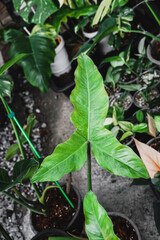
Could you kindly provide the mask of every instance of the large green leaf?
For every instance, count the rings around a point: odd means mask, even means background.
[[[11,96],[11,92],[13,88],[13,82],[10,78],[5,75],[0,75],[0,95],[3,97],[9,97]]]
[[[24,129],[25,132],[28,137],[30,137],[31,132],[34,127],[36,123],[36,119],[34,115],[32,114],[30,114],[27,119],[27,125]],[[12,145],[8,148],[8,149],[5,156],[6,158],[6,160],[11,160],[15,154],[16,154],[20,151],[19,146],[17,143]],[[23,134],[21,132],[20,139],[22,144],[26,143],[27,141]]]
[[[6,42],[11,42],[10,53],[11,57],[13,57],[17,55],[18,54],[24,53],[28,53],[33,54],[19,61],[19,65],[23,67],[25,75],[28,81],[34,86],[38,87],[42,92],[46,92],[48,90],[49,86],[49,81],[51,74],[50,64],[54,61],[55,51],[54,52],[55,46],[50,38],[43,36],[42,37],[38,31],[37,33],[30,35],[32,36],[27,36],[23,33],[17,30],[10,29],[12,30],[8,30],[5,34],[5,38]]]
[[[41,166],[36,175],[33,176],[32,180],[33,182],[40,181],[46,181],[46,179],[49,181],[55,181],[60,179],[64,174],[78,170],[82,167],[86,158],[87,142],[85,139],[76,132],[75,132],[68,141],[57,146],[55,150],[51,155],[44,159],[43,164],[42,162]]]
[[[53,154],[44,159],[40,169],[33,178],[33,182],[50,180],[51,181],[59,180],[61,176],[69,172],[78,170],[84,163],[86,156],[87,143],[91,142],[92,151],[99,164],[105,169],[115,174],[136,178],[141,177],[147,178],[148,174],[146,168],[141,160],[129,147],[121,145],[111,132],[105,129],[104,124],[108,109],[108,97],[104,88],[102,76],[100,74],[91,59],[87,55],[83,54],[78,58],[78,66],[75,73],[75,78],[76,86],[71,95],[70,98],[74,106],[74,110],[71,116],[71,119],[77,130],[66,143],[59,145],[55,150]]]
[[[34,159],[25,159],[27,160],[22,160],[18,162],[14,165],[13,172],[13,178],[9,177],[8,175],[8,171],[4,169],[0,168],[0,191],[3,191],[8,189],[11,188],[17,184],[22,182],[22,180],[26,178],[29,174],[30,170],[36,170],[36,169],[38,166],[38,162]],[[33,175],[33,172],[32,173]]]
[[[98,133],[97,138],[91,141],[92,151],[97,161],[101,167],[114,174],[121,176],[135,178],[143,177],[145,178],[149,177],[146,169],[143,163],[139,157],[134,153],[132,149],[127,146],[120,144],[118,140],[114,137],[112,133],[106,129]]]
[[[31,12],[31,7],[36,7],[36,10],[34,14],[33,12],[33,16],[31,20],[32,23],[39,24],[43,25],[46,19],[52,14],[58,10],[58,9],[54,3],[54,1],[50,0],[27,0],[29,1],[21,0],[13,0],[13,2],[15,9],[28,24],[29,22],[29,16]],[[20,14],[20,9],[23,3],[24,5],[26,2],[26,5],[22,11]]]
[[[103,208],[98,202],[96,196],[91,191],[87,193],[84,199],[84,205],[85,225],[85,230],[89,238],[89,240],[120,240],[115,234],[113,230],[113,225],[111,220],[108,216],[106,212]]]
[[[104,122],[106,118],[108,109],[109,99],[107,94],[104,88],[102,76],[100,74],[90,58],[85,55],[81,55],[78,60],[78,67],[75,73],[75,78],[76,86],[71,95],[70,99],[73,104],[75,108],[73,113],[71,115],[71,120],[77,129],[78,133],[83,136],[84,136],[87,141],[96,138],[97,134],[98,134],[99,130],[104,128]]]

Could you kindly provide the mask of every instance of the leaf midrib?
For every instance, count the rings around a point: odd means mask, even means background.
[[[88,72],[86,68],[85,67],[87,78],[87,84],[88,98],[88,141],[90,141],[90,129],[89,125],[90,121],[90,92],[89,89],[90,91],[89,87],[89,83],[88,79],[89,81]],[[87,65],[88,64],[84,65],[87,66]]]

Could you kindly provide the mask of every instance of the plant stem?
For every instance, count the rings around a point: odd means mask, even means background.
[[[32,183],[32,185],[38,198],[38,200],[41,196],[41,195],[38,188],[35,183]]]
[[[7,233],[1,224],[0,225],[0,232],[6,240],[12,240],[12,237],[11,239],[8,233]]]
[[[38,214],[42,214],[44,213],[35,209],[31,206],[24,202],[22,202],[18,199],[16,198],[12,195],[5,191],[3,191],[3,194],[7,196],[19,204],[29,209],[33,212],[37,213]]]
[[[72,173],[69,173],[68,177],[66,181],[66,192],[68,196],[70,193],[71,187],[72,177]]]
[[[90,142],[88,142],[87,151],[87,177],[88,189],[88,193],[91,189],[92,191],[92,185],[91,170],[91,147]]]
[[[16,126],[12,118],[10,118],[11,123],[16,137],[20,151],[22,155],[23,159],[25,159],[25,156],[21,141],[20,142],[20,138],[18,132],[16,128]],[[10,112],[3,97],[2,96],[1,94],[0,97],[5,108],[7,113],[9,114]]]
[[[19,198],[24,202],[30,204],[34,204],[35,202],[30,200],[26,198],[14,187],[12,189]]]

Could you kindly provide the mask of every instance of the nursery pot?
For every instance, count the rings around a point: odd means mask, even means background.
[[[160,65],[160,42],[154,39],[150,42],[150,43],[147,48],[147,56],[149,60],[155,64]],[[160,33],[159,35],[156,37],[160,37]]]
[[[66,231],[73,232],[78,234],[82,231],[84,218],[82,202],[82,200],[79,192],[78,189],[71,185],[71,190],[69,196],[68,196],[71,201],[75,207],[75,209],[73,209],[62,194],[60,190],[57,188],[53,188],[48,190],[46,194],[47,202],[45,202],[49,205],[47,205],[46,215],[40,215],[32,212],[31,215],[31,225],[33,229],[34,232],[39,232],[44,230],[47,229],[59,228]],[[65,191],[65,188],[63,184],[62,187]]]
[[[160,136],[155,138],[150,139],[147,143],[147,145],[151,146],[151,147],[160,152]]]
[[[112,221],[115,234],[122,240],[141,240],[141,237],[139,231],[137,227],[133,221],[123,214],[115,212],[107,212],[108,216],[110,217]]]
[[[108,42],[110,35],[105,37],[99,42],[99,44],[100,50],[103,55],[105,55],[110,52],[114,50],[114,48],[108,44]],[[83,31],[83,35],[88,39],[92,39],[93,38],[97,35],[98,31],[90,32]]]
[[[68,54],[66,50],[64,41],[61,35],[57,36],[60,38],[60,42],[58,46],[55,49],[56,57],[55,55],[54,61],[51,65],[51,69],[53,74],[57,77],[58,77],[63,74],[66,73],[70,72],[71,68],[71,65],[69,59]]]
[[[145,100],[141,93],[141,91],[145,90],[147,88],[145,87],[141,88],[140,90],[136,91],[133,97],[134,105],[139,108],[148,108],[149,106],[149,105]],[[149,101],[151,101],[157,98],[158,96],[159,98],[160,93],[159,95],[159,90],[156,88],[152,89],[151,89],[149,93]]]
[[[56,229],[50,229],[40,232],[34,236],[31,240],[45,240],[49,238],[47,237],[51,237],[55,236],[60,237],[64,237],[68,236],[64,231],[60,230],[55,228]]]
[[[92,39],[93,38],[97,35],[98,31],[88,32],[87,32],[83,30],[82,32],[85,38],[86,37],[88,39]]]
[[[128,95],[123,103],[120,103],[120,106],[117,100],[120,98],[123,93],[121,92],[119,93],[117,93],[111,97],[110,104],[110,106],[119,106],[123,108],[125,112],[126,111],[129,110],[129,109],[132,105],[133,101],[132,96],[133,95],[129,94]]]
[[[109,102],[110,106],[118,106],[123,108],[125,115],[125,117],[128,117],[132,115],[135,110],[134,111],[133,102],[133,98],[131,94],[129,92],[128,94],[124,101],[120,101],[119,103],[118,99],[122,96],[121,95],[124,93],[122,92],[118,93],[114,94],[116,95],[111,96]]]

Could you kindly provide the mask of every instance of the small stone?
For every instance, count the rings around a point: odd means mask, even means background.
[[[40,109],[37,108],[35,111],[37,112],[35,113],[40,113]]]
[[[42,123],[41,127],[44,128],[48,127],[47,126],[47,124],[46,123]]]

